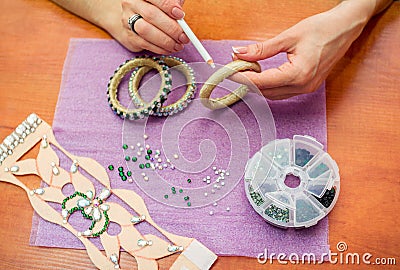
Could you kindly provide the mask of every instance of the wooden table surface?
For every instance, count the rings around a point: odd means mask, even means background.
[[[399,166],[400,140],[400,63],[399,59],[400,35],[400,2],[395,2],[390,8],[370,21],[363,33],[337,65],[327,80],[327,114],[329,151],[340,167],[341,179],[341,193],[337,204],[329,217],[329,240],[332,252],[336,252],[336,244],[340,241],[346,241],[349,252],[372,253],[372,261],[377,257],[393,257],[400,265],[400,230],[398,214],[400,210],[400,171]],[[52,122],[61,80],[61,74],[70,38],[110,38],[108,34],[83,20],[68,13],[46,0],[1,0],[0,5],[0,62],[0,138],[5,138],[30,112],[35,112],[48,122]],[[240,39],[261,40],[275,35],[304,18],[333,7],[338,1],[284,0],[268,0],[193,1],[187,0],[185,5],[186,19],[200,39]],[[32,211],[24,192],[15,186],[2,183],[0,187],[0,269],[93,269],[85,251],[43,248],[29,246]],[[255,258],[233,257],[220,257],[212,269],[309,269],[308,265],[292,266],[280,266],[276,261],[271,265],[260,265]],[[136,269],[136,263],[124,253],[122,266],[126,269]],[[33,177],[23,178],[28,187],[38,186],[40,179]],[[167,269],[177,256],[161,259],[161,269]],[[338,265],[347,269],[365,269],[366,266]],[[320,269],[337,269],[337,265],[325,263]],[[395,267],[386,266],[381,269],[390,269]],[[370,265],[367,269],[380,267]]]

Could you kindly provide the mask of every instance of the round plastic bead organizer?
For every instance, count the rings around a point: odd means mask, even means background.
[[[293,139],[281,139],[272,141],[263,147],[247,162],[245,174],[245,188],[246,194],[253,208],[267,221],[277,226],[285,228],[292,227],[296,228],[309,227],[314,225],[331,211],[335,204],[339,195],[340,183],[339,169],[335,161],[323,149],[323,145],[314,138],[309,136],[294,135]],[[298,186],[287,185],[285,180],[290,174],[299,180]]]

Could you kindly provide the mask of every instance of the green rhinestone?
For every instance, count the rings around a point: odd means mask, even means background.
[[[172,85],[172,82],[170,81],[166,81],[166,85]]]
[[[123,144],[123,149],[126,149],[124,150],[128,149],[128,145],[127,144]]]
[[[119,175],[121,177],[123,177],[125,175],[124,172],[120,172]]]
[[[165,197],[163,198],[168,199],[168,195],[167,194],[163,196]]]
[[[152,154],[152,150],[150,149],[148,149],[147,152],[148,155],[151,155]]]
[[[139,167],[140,169],[144,169],[145,165],[144,164],[140,164]]]
[[[138,161],[137,160],[137,157],[134,157],[133,155],[132,160],[134,162]]]
[[[187,182],[190,183],[191,183],[191,179],[187,179]]]
[[[120,172],[124,171],[123,170],[123,167],[119,167],[118,170]]]
[[[145,158],[146,160],[150,160],[151,157],[148,155],[146,155]]]
[[[130,176],[128,177],[132,176],[132,172],[131,171],[127,171],[127,176]]]
[[[171,187],[171,190],[174,191],[175,189],[175,187]]]
[[[172,193],[175,194],[176,194],[176,190],[172,190]]]
[[[113,165],[109,165],[108,168],[110,171],[114,170],[114,166]]]
[[[125,160],[128,161],[130,161],[130,156],[125,156]]]
[[[185,201],[189,200],[189,196],[185,196],[184,199]]]
[[[146,163],[145,166],[146,168],[150,168],[150,163]]]
[[[123,181],[126,181],[127,179],[127,177],[125,175],[121,177],[122,182]]]
[[[187,206],[191,207],[189,206],[191,206],[191,202],[187,202]]]
[[[179,189],[179,193],[182,193],[183,191],[183,189]]]

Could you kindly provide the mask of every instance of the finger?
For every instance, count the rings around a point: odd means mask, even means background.
[[[251,44],[247,46],[237,47],[232,47],[235,56],[239,59],[250,61],[258,61],[275,55],[281,52],[287,52],[294,44],[293,39],[289,37],[285,37],[282,35],[273,38],[262,42]]]
[[[156,6],[167,14],[172,18],[177,19],[182,19],[185,15],[184,11],[182,9],[180,1],[174,0],[147,0],[147,1],[155,6]]]
[[[128,2],[124,8],[125,19],[127,20],[132,14],[137,13],[141,15],[143,19],[153,25],[176,41],[178,43],[187,44],[189,41],[188,37],[184,33],[182,29],[176,21],[170,17],[157,7],[150,3],[143,1]]]
[[[159,29],[155,27],[144,19],[140,19],[135,23],[134,28],[137,34],[142,38],[158,47],[162,48],[167,51],[172,52],[176,52],[182,50],[184,46],[180,43],[178,43]]]
[[[158,54],[167,54],[171,53],[163,48],[157,46],[144,39],[138,35],[132,32],[129,33],[126,44],[123,45],[133,52],[138,52],[143,50],[147,50]]]
[[[261,90],[266,90],[264,89],[279,87],[293,84],[293,82],[298,76],[300,72],[298,68],[289,62],[285,62],[285,63],[278,67],[279,68],[274,68],[268,69],[260,73],[249,71],[240,72],[245,76],[251,81]]]

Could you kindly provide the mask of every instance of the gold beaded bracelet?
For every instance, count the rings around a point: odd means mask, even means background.
[[[196,86],[193,69],[181,58],[168,56],[164,56],[160,59],[166,63],[168,67],[175,67],[179,71],[186,77],[187,83],[187,87],[186,91],[182,97],[174,103],[164,106],[158,106],[155,111],[154,115],[161,116],[168,116],[177,113],[185,108],[191,101],[194,97],[196,88]],[[139,93],[139,85],[142,78],[147,72],[154,68],[150,66],[144,66],[138,67],[132,72],[129,82],[129,93],[135,105],[139,107],[148,106],[149,104],[143,100]]]
[[[247,94],[248,90],[248,86],[242,85],[238,88],[232,92],[222,97],[218,98],[210,98],[211,94],[217,85],[223,81],[226,78],[230,76],[239,71],[252,70],[257,72],[261,72],[261,66],[256,62],[249,62],[242,60],[236,60],[226,65],[212,74],[209,78],[204,84],[200,91],[200,96],[202,104],[209,109],[214,110],[224,108],[233,104],[240,100]]]
[[[137,57],[127,61],[118,67],[109,81],[107,93],[108,101],[111,108],[116,114],[122,118],[128,118],[131,120],[141,119],[154,113],[162,104],[166,99],[171,90],[172,84],[171,75],[168,66],[161,60],[155,57],[151,58],[145,57]],[[156,70],[160,73],[162,82],[159,90],[155,97],[148,103],[146,103],[146,108],[140,107],[142,108],[129,109],[120,103],[117,96],[118,91],[118,87],[122,79],[125,75],[136,67],[141,67],[142,65]]]

